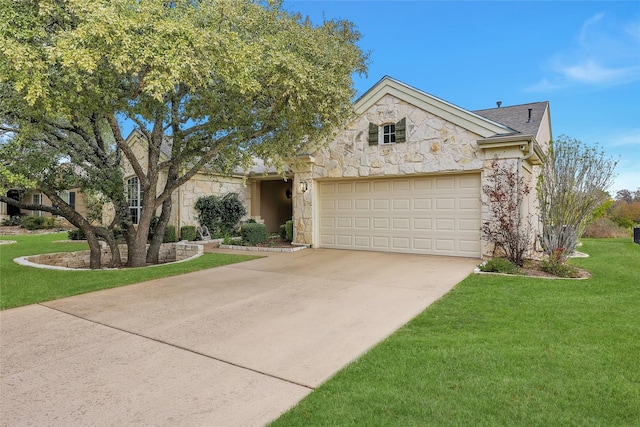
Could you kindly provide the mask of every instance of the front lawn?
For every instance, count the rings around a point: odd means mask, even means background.
[[[148,268],[88,271],[68,271],[52,270],[21,266],[14,263],[13,259],[21,256],[57,252],[84,250],[88,249],[87,243],[52,243],[53,241],[66,239],[66,233],[59,234],[0,236],[0,240],[16,240],[18,244],[0,245],[0,309],[6,309],[114,287],[211,268],[258,258],[257,256],[217,254],[206,254],[191,261]]]
[[[580,250],[590,254],[589,258],[571,260],[575,264],[592,272],[593,278],[586,280],[556,280],[501,276],[471,275],[452,291],[390,337],[322,385],[299,404],[274,422],[273,426],[535,426],[640,426],[640,247],[627,239],[587,239]]]

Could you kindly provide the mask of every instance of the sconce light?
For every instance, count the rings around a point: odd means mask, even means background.
[[[299,189],[301,193],[304,193],[308,191],[308,185],[306,181],[300,181],[299,185]]]

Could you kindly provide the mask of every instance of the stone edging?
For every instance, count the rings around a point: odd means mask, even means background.
[[[274,252],[289,253],[299,251],[308,247],[306,246],[300,246],[289,248],[264,247],[249,246],[233,245],[228,245],[220,244],[219,247],[221,249],[227,249],[243,251],[255,251]]]
[[[53,270],[74,271],[115,271],[124,270],[121,268],[102,268],[98,269],[76,268],[63,267],[59,266],[54,266],[43,264],[35,263],[27,260],[27,259],[36,255],[27,255],[29,256],[18,257],[13,260],[16,264],[24,266],[45,269]],[[182,260],[152,265],[141,267],[136,267],[136,269],[143,268],[150,268],[157,267],[174,264],[185,262],[195,259],[203,255],[203,253],[199,253],[193,256]]]
[[[513,274],[494,272],[485,272],[481,271],[477,266],[473,272],[480,275],[494,275],[510,277],[519,277],[535,279],[539,279],[562,280],[586,280],[591,278],[589,277],[579,277],[575,278],[571,277],[557,277],[541,276],[537,276],[517,274]]]
[[[6,245],[13,244],[17,244],[17,241],[13,240],[0,240],[0,245]]]

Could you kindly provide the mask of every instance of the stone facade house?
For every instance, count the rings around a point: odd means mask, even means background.
[[[493,250],[481,237],[481,223],[491,220],[487,208],[483,206],[482,186],[487,183],[487,177],[494,157],[511,164],[534,189],[536,176],[551,137],[549,102],[543,102],[471,112],[444,101],[386,76],[354,103],[356,117],[327,145],[300,159],[293,169],[295,189],[293,212],[296,243],[317,247],[472,257],[487,255]],[[522,214],[535,216],[535,194],[531,194],[522,208]]]
[[[173,194],[173,210],[170,222],[179,230],[182,225],[198,225],[195,203],[200,196],[237,193],[247,208],[248,216],[265,223],[270,232],[277,232],[281,223],[294,218],[294,243],[313,247],[471,257],[478,258],[491,253],[492,248],[482,240],[480,229],[483,222],[492,220],[485,205],[482,187],[486,184],[493,158],[510,165],[534,188],[539,168],[552,136],[548,101],[476,111],[468,111],[389,77],[384,77],[354,103],[355,118],[338,133],[333,140],[312,152],[298,156],[292,160],[285,178],[257,162],[251,170],[225,177],[200,172]],[[139,211],[139,184],[132,170],[124,170],[133,218]],[[144,135],[134,131],[127,140],[142,161],[147,153]],[[535,196],[532,192],[521,208],[522,215],[532,215],[536,224]],[[165,147],[161,156],[167,156],[169,151]]]

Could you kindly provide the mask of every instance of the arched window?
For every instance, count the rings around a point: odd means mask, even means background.
[[[127,180],[127,199],[133,224],[137,224],[139,223],[142,206],[143,194],[138,177],[133,177]]]

